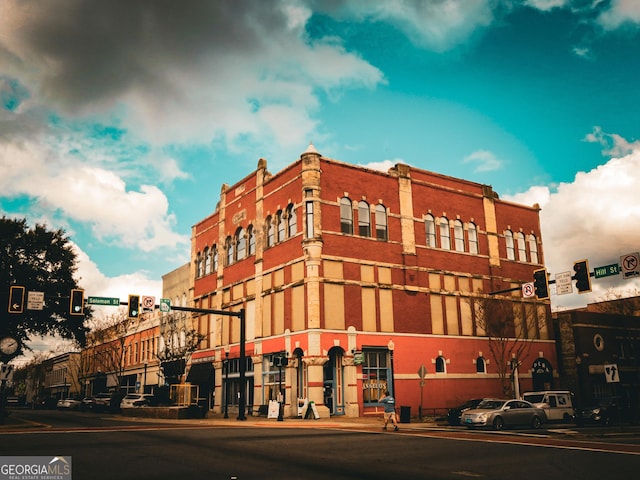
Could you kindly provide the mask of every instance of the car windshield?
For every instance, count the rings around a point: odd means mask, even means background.
[[[482,402],[475,408],[482,409],[496,409],[500,408],[504,405],[505,401],[497,400],[486,400]]]
[[[532,403],[542,403],[545,395],[541,394],[527,395],[525,393],[524,398],[524,399]]]

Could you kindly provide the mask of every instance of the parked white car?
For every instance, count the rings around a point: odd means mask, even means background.
[[[79,400],[74,399],[70,398],[65,398],[67,399],[59,399],[56,405],[56,408],[61,409],[79,409],[81,405],[81,401]]]
[[[136,393],[134,394],[127,394],[122,400],[120,404],[120,408],[129,408],[149,406],[155,405],[157,403],[154,394],[140,394]]]

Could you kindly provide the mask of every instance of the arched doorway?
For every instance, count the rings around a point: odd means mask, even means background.
[[[323,398],[325,406],[328,408],[331,415],[344,415],[345,411],[344,403],[343,384],[343,371],[342,362],[344,351],[339,347],[333,347],[328,353],[329,360],[324,365],[324,391]]]
[[[550,390],[554,388],[553,370],[551,364],[547,359],[540,357],[535,360],[532,365],[532,382],[533,390],[536,391]]]

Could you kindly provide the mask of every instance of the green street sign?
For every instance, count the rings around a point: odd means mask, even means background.
[[[87,304],[91,305],[114,306],[120,306],[120,299],[112,297],[91,297],[91,296],[87,298]]]
[[[170,312],[171,308],[171,306],[170,299],[165,298],[161,298],[160,301],[159,308],[161,312],[166,313]]]
[[[594,268],[594,273],[595,278],[601,278],[620,274],[620,268],[618,264],[613,264]]]

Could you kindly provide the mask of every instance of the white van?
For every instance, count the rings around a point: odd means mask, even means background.
[[[523,399],[544,410],[547,416],[548,421],[562,421],[566,423],[575,421],[575,409],[573,403],[573,394],[569,391],[539,391],[537,392],[528,392],[523,395]]]

